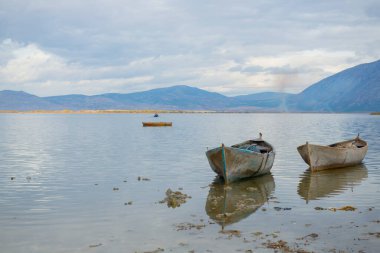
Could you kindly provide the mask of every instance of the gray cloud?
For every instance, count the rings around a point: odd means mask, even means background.
[[[314,82],[345,68],[380,58],[379,14],[376,1],[349,1],[344,4],[340,1],[242,1],[190,1],[158,0],[146,1],[98,0],[86,1],[0,0],[0,89],[22,89],[40,95],[52,95],[77,92],[88,94],[99,92],[127,92],[180,84],[187,84],[223,93],[227,95],[244,94],[272,90],[298,92]],[[22,74],[16,71],[22,69]]]

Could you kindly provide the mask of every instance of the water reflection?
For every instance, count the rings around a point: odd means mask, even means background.
[[[265,203],[270,195],[275,190],[275,183],[272,174],[268,174],[260,177],[248,179],[246,180],[233,183],[226,186],[217,178],[210,187],[205,209],[208,216],[222,226],[229,225],[237,222],[247,217],[253,213]]]
[[[343,168],[333,169],[311,172],[310,169],[306,170],[300,177],[301,179],[298,186],[298,194],[304,199],[308,202],[309,201],[340,194],[349,188],[353,188],[354,186],[358,185],[368,176],[368,172],[366,167],[363,163],[355,166]]]

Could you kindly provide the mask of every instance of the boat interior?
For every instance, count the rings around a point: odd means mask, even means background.
[[[268,153],[272,151],[273,149],[271,146],[264,141],[260,141],[251,140],[238,144],[236,144],[230,147],[246,150],[247,150],[259,153]]]
[[[361,148],[367,145],[366,144],[364,141],[363,141],[359,139],[354,139],[356,140],[344,141],[346,142],[335,143],[328,146],[330,147],[347,148],[353,148],[351,147]]]

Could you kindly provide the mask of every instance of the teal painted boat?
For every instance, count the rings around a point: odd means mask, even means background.
[[[262,175],[270,172],[271,168],[272,168],[275,156],[275,151],[272,145],[262,139],[262,135],[260,132],[260,137],[257,139],[250,140],[228,147],[223,144],[219,147],[207,151],[206,153],[210,166],[215,173],[224,179],[225,183],[227,183],[250,177]]]

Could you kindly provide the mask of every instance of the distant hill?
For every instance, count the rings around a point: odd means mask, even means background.
[[[67,109],[77,110],[82,109],[163,109],[174,110],[178,109],[187,110],[219,110],[225,107],[229,98],[220,94],[211,92],[196,88],[182,85],[165,88],[161,88],[140,92],[126,94],[114,93],[110,93],[92,96],[78,95],[71,95],[47,97],[43,99],[51,103]]]
[[[248,109],[252,107],[259,109],[269,111],[267,110],[278,111],[287,111],[287,101],[296,95],[294,94],[275,92],[264,92],[262,93],[258,93],[254,94],[237,96],[232,98],[231,99],[228,105],[229,108],[236,109],[240,108],[241,110]]]
[[[380,111],[380,60],[375,62],[360,65],[350,68],[317,82],[298,94],[294,94],[274,92],[268,92],[232,97],[227,97],[214,92],[209,92],[198,88],[182,85],[126,94],[110,93],[92,96],[80,95],[71,95],[44,97],[39,97],[20,91],[0,91],[0,110],[52,110],[69,109],[73,110],[90,109],[96,110],[107,109],[129,109],[133,110],[140,109],[193,110],[238,111],[297,111],[330,112],[361,112]]]
[[[127,94],[121,94],[113,93],[100,95],[96,97],[101,97],[111,99],[125,106],[129,105],[139,109],[149,109],[153,108],[164,109],[202,110],[206,109],[211,110],[217,110],[226,106],[226,102],[229,98],[218,93],[210,92],[200,89],[183,85],[179,85],[166,88],[160,88],[147,91]]]
[[[90,109],[94,110],[103,109],[122,109],[123,105],[119,104],[118,102],[103,96],[95,96],[75,95],[66,95],[62,96],[55,96],[42,98],[45,100],[57,106],[67,109],[75,110],[84,109]]]
[[[322,80],[312,85],[297,95],[291,98],[288,102],[289,110],[308,111],[342,112],[359,112],[380,111],[380,60],[375,62],[359,65],[345,70]]]
[[[0,92],[0,110],[38,110],[50,108],[52,109],[62,109],[57,104],[51,103],[44,98],[33,95],[27,93],[22,91],[17,91],[5,90]]]

